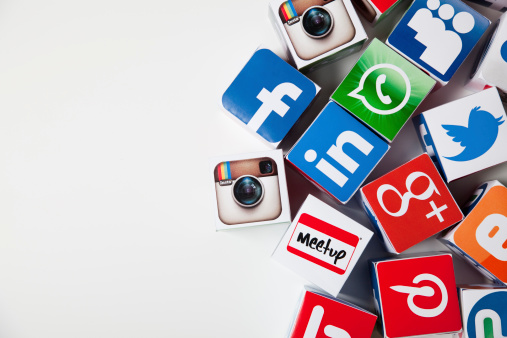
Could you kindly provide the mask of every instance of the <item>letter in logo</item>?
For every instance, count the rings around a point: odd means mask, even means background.
[[[247,124],[248,127],[256,132],[273,111],[274,112],[282,117],[289,111],[290,107],[281,100],[285,96],[289,96],[295,102],[303,91],[292,83],[286,82],[280,84],[270,92],[264,88],[260,92],[256,97],[263,103]]]
[[[500,214],[491,214],[486,217],[477,228],[476,233],[476,238],[479,245],[497,259],[501,261],[507,261],[507,217]]]
[[[359,82],[359,86],[347,95],[361,101],[368,110],[380,115],[388,115],[396,113],[402,109],[407,103],[410,97],[411,91],[411,87],[409,79],[405,72],[399,67],[389,64],[378,64],[368,69],[362,76]]]
[[[321,324],[324,313],[324,308],[319,305],[313,308],[312,312],[305,331],[303,338],[316,338]],[[351,338],[350,334],[346,331],[340,328],[331,325],[327,325],[324,329],[325,335],[330,338]]]
[[[446,288],[443,282],[437,277],[431,274],[424,273],[419,275],[414,278],[413,283],[416,284],[424,280],[430,281],[436,284],[440,290],[442,295],[442,299],[440,303],[437,307],[430,309],[419,308],[414,302],[414,296],[421,296],[430,297],[435,294],[435,290],[431,287],[427,286],[420,287],[404,286],[399,285],[389,287],[394,291],[408,294],[407,301],[409,309],[415,314],[421,317],[429,318],[439,316],[445,309],[448,302],[448,296]]]
[[[489,294],[483,297],[475,303],[468,315],[467,326],[466,324],[468,338],[507,338],[507,307],[504,305],[507,304],[507,292],[503,291],[498,291]]]

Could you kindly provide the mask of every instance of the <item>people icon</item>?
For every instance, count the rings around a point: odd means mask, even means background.
[[[474,18],[469,12],[460,12],[456,14],[453,6],[446,4],[441,5],[439,0],[427,0],[427,8],[422,8],[417,11],[407,25],[417,32],[415,39],[426,47],[419,59],[423,61],[440,73],[445,74],[461,52],[463,44],[461,38],[457,33],[464,34],[468,33],[474,28],[475,22]],[[452,20],[453,30],[446,30],[445,24],[444,20]],[[438,17],[433,17],[431,10],[438,10]]]

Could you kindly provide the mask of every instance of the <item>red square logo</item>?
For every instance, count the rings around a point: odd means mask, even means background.
[[[395,4],[398,0],[371,0],[372,4],[382,13],[386,12],[389,8]]]
[[[307,291],[305,295],[293,329],[289,338],[328,338],[332,337],[341,338],[367,338],[371,337],[377,316],[367,312],[357,307],[351,306],[312,292]]]
[[[434,256],[383,261],[377,263],[376,267],[379,296],[385,336],[391,338],[432,334],[458,332],[462,327],[452,259],[450,254]]]
[[[399,253],[456,223],[463,219],[462,213],[430,158],[427,154],[423,154],[363,187],[361,191],[368,202],[380,225],[387,235],[395,251]]]

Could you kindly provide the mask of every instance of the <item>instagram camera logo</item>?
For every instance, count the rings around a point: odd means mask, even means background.
[[[282,210],[276,161],[268,157],[227,162],[223,162],[217,165],[214,171],[215,185],[219,218],[224,223],[230,225],[271,220],[275,219],[280,215]]]
[[[355,30],[354,26],[342,0],[288,0],[281,5],[279,9],[279,15],[297,55],[304,60],[310,60],[350,41],[355,37]]]

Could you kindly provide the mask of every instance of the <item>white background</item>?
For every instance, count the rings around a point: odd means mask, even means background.
[[[281,49],[267,18],[267,0],[186,1],[134,0],[45,1],[3,0],[0,7],[0,338],[50,337],[283,337],[292,317],[304,281],[269,258],[286,226],[270,226],[214,233],[207,159],[212,156],[261,150],[266,147],[218,110],[217,102],[226,85],[261,42],[280,53]],[[365,259],[386,255],[375,237],[344,288],[341,296],[372,310],[371,292]],[[407,125],[394,143],[392,149],[370,177],[370,181],[422,152],[411,124]],[[317,106],[305,116],[306,123],[312,120],[360,54],[355,55],[309,74],[323,89]],[[287,170],[293,216],[309,191],[369,227],[366,217],[354,200],[342,208],[321,194],[294,171]],[[477,184],[486,179],[499,178],[507,183],[507,165],[502,165],[450,184],[461,206]],[[470,93],[461,89],[478,49],[449,86],[431,95],[422,105],[422,111]],[[480,275],[456,258],[456,275],[458,283],[483,281]],[[385,38],[407,3],[378,27],[376,35]],[[415,252],[445,248],[432,238],[409,251]],[[493,20],[500,14],[474,5]]]

